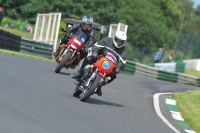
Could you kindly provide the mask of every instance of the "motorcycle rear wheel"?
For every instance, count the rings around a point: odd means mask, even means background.
[[[93,94],[94,94],[95,89],[97,88],[100,83],[100,82],[102,78],[101,76],[97,74],[97,76],[91,87],[85,92],[84,91],[80,98],[80,101],[85,102],[87,100],[88,100],[89,97]]]
[[[66,64],[69,60],[72,55],[72,52],[71,51],[67,51],[66,55],[65,55],[61,61],[57,66],[55,69],[55,73],[59,73],[61,70]]]

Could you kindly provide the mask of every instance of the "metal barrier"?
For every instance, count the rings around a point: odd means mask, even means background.
[[[48,44],[40,42],[35,41],[30,39],[25,38],[21,38],[20,52],[33,55],[39,56],[51,59],[53,58],[52,55],[53,49],[53,45]]]
[[[125,67],[122,71],[122,73],[131,75],[134,74],[135,70],[135,67],[136,63],[128,60],[126,62],[126,66]]]
[[[122,73],[131,75],[138,74],[143,75],[148,77],[152,77],[157,79],[162,80],[173,82],[177,82],[181,83],[188,84],[196,86],[200,86],[200,78],[197,78],[197,77],[184,74],[176,72],[171,72],[160,70],[154,67],[149,66],[138,63],[133,62],[131,61],[127,61],[125,66],[123,70],[122,69]]]

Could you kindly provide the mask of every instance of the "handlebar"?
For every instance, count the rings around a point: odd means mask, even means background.
[[[66,32],[66,29],[62,28],[61,30],[62,32]]]
[[[112,49],[108,47],[100,45],[94,44],[98,47],[100,47],[108,50],[114,53],[117,58],[118,56],[119,61],[120,59],[125,65],[126,61],[127,60],[123,60],[121,56],[116,52]]]

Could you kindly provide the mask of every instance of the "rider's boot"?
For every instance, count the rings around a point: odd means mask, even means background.
[[[54,57],[57,57],[60,51],[61,50],[55,50],[57,51],[52,53]]]
[[[81,59],[79,54],[76,56],[78,56],[76,60],[75,58],[75,61],[72,63],[71,68],[74,69],[75,69],[75,68],[79,63],[82,59]]]
[[[82,72],[78,72],[76,73],[69,75],[76,80],[74,82],[77,86],[80,82],[80,78],[82,74]],[[79,69],[79,71],[80,71],[80,70]]]
[[[80,71],[76,73],[70,75],[72,79],[73,78],[75,79],[80,78],[81,74],[82,76],[83,70],[81,68]]]
[[[106,85],[107,84],[107,80],[104,80],[98,88],[96,92],[96,93],[98,96],[102,96],[102,91],[101,90],[102,86]]]
[[[57,51],[52,53],[54,57],[57,57],[60,51],[62,46],[66,46],[65,45],[64,43],[60,43],[58,49],[56,50]]]
[[[101,86],[102,87],[101,85],[100,88],[99,86],[96,93],[98,96],[102,96]]]

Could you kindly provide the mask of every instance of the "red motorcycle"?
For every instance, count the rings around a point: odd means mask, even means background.
[[[104,83],[111,79],[111,77],[109,77],[109,75],[115,68],[115,67],[117,60],[121,60],[125,63],[127,62],[123,60],[120,55],[118,55],[115,51],[108,47],[102,46],[99,47],[104,47],[105,50],[104,55],[100,55],[98,58],[98,60],[94,63],[90,65],[86,65],[84,68],[83,73],[81,76],[80,81],[77,85],[74,91],[73,96],[78,97],[80,96],[80,100],[83,102],[84,102],[92,95],[97,92],[98,87],[102,86],[103,84]]]
[[[61,45],[61,49],[57,57],[56,56],[56,61],[58,65],[57,66],[55,69],[55,72],[58,73],[60,72],[63,67],[65,67],[67,70],[70,66],[72,68],[74,67],[74,63],[78,60],[80,59],[78,59],[80,56],[80,50],[85,50],[84,43],[85,42],[87,37],[85,33],[81,31],[77,31],[76,33],[72,35],[72,36],[68,42],[69,43]]]

